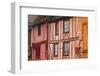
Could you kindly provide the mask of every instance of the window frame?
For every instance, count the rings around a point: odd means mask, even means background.
[[[70,42],[69,41],[67,42],[63,42],[63,56],[69,56],[70,54]],[[64,45],[65,43],[69,44],[69,49],[68,54],[64,53]]]
[[[56,21],[55,24],[55,35],[59,35],[59,21]]]
[[[39,25],[38,28],[38,36],[42,35],[41,34],[41,25]]]
[[[54,52],[53,53],[54,57],[58,57],[58,47],[59,43],[55,43],[54,42],[53,47]],[[55,49],[57,49],[57,56],[55,53]],[[57,45],[57,48],[54,47]]]
[[[68,19],[64,19],[63,22],[63,34],[69,33],[70,31],[70,20]],[[65,22],[68,22],[67,28],[69,25],[69,30],[67,31],[65,31]]]

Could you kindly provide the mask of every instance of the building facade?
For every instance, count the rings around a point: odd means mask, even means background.
[[[38,23],[33,25],[35,26],[32,26],[31,36],[31,40],[32,52],[32,60],[47,60],[48,56],[47,57],[48,52],[47,45],[47,22],[42,22],[40,23],[36,22]]]
[[[51,16],[47,16],[40,19],[37,19],[36,23],[33,26],[32,24],[31,35],[31,49],[33,49],[29,51],[31,51],[31,56],[32,60],[51,60],[62,59],[66,59],[87,58],[88,56],[88,18],[86,17],[69,17]]]
[[[49,32],[48,33],[48,47],[49,55],[50,59],[68,59],[83,58],[87,58],[88,46],[88,18],[86,17],[68,17],[64,18],[61,18],[55,21],[52,21],[48,26],[48,31],[51,31]]]

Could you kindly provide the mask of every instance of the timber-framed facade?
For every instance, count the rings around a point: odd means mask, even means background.
[[[31,30],[31,43],[30,41],[31,49],[31,55],[30,53],[31,57],[31,60],[48,60],[65,59],[73,59],[88,58],[88,17],[86,17],[68,16],[64,17],[66,16],[38,16],[37,18],[31,26],[32,27]]]

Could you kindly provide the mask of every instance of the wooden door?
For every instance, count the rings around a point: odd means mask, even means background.
[[[36,57],[36,60],[40,60],[40,47],[38,45],[36,48],[36,52],[34,53],[36,53],[35,57],[36,55],[35,59]]]

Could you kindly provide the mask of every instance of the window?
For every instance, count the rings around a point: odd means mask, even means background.
[[[41,25],[39,25],[38,28],[38,35],[41,35]]]
[[[69,56],[70,46],[69,42],[64,42],[63,45],[63,56]]]
[[[65,20],[64,23],[63,28],[63,32],[66,33],[70,31],[70,25],[68,20]]]
[[[54,46],[54,55],[55,57],[58,56],[58,43],[55,43]]]
[[[45,44],[45,58],[48,59],[48,44]]]
[[[59,33],[59,22],[55,22],[55,35],[58,35]]]
[[[79,58],[80,58],[81,54],[81,47],[75,47],[75,56]]]

